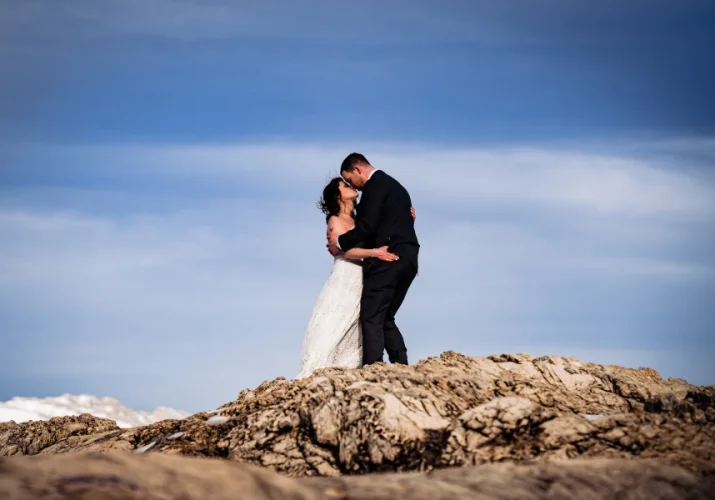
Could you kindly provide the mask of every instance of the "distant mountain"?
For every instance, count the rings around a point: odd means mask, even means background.
[[[34,420],[47,420],[53,417],[79,415],[83,413],[88,413],[97,417],[108,418],[116,421],[119,427],[127,428],[150,424],[167,419],[181,419],[190,415],[187,412],[161,406],[156,408],[153,412],[139,411],[128,408],[113,398],[88,395],[75,395],[66,394],[57,397],[39,398],[31,398],[17,397],[5,402],[0,402],[0,422],[6,422],[12,420],[18,423]]]

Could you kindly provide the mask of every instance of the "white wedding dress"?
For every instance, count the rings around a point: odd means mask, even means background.
[[[305,332],[302,350],[300,371],[297,378],[308,377],[315,369],[334,366],[356,368],[362,366],[362,334],[359,321],[360,305],[363,283],[362,265],[360,261],[351,261],[337,255],[330,275],[323,287],[315,305]]]

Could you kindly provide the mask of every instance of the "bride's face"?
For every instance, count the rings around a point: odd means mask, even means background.
[[[357,198],[358,194],[357,190],[343,182],[341,182],[339,186],[340,196],[341,200],[346,201],[351,201]]]

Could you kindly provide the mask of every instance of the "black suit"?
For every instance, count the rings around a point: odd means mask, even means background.
[[[365,248],[375,248],[387,245],[389,250],[400,257],[398,261],[388,262],[373,258],[365,259],[363,266],[364,278],[360,317],[363,337],[363,365],[383,360],[383,350],[387,350],[390,362],[407,364],[407,352],[402,335],[395,323],[395,317],[418,270],[418,260],[419,246],[410,209],[412,204],[409,194],[399,182],[382,171],[375,171],[362,190],[362,198],[357,208],[355,228],[341,235],[337,240],[341,250],[346,251],[359,245]]]

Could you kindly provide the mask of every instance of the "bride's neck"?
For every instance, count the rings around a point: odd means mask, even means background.
[[[353,219],[354,215],[353,216],[353,211],[344,206],[341,206],[340,212],[337,216],[344,218]]]

